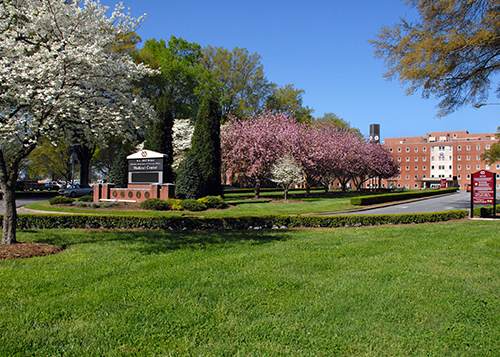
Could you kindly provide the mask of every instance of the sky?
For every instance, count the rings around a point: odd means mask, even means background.
[[[381,139],[389,137],[422,136],[429,132],[463,130],[473,133],[495,133],[499,124],[500,105],[488,105],[478,109],[467,107],[443,118],[437,118],[437,99],[423,99],[420,92],[408,97],[398,80],[387,81],[383,76],[386,68],[383,60],[374,58],[375,48],[367,42],[374,38],[383,25],[393,26],[400,18],[415,19],[417,14],[400,0],[213,0],[123,0],[124,7],[129,8],[132,16],[148,15],[137,31],[143,42],[152,38],[168,40],[172,35],[203,46],[222,47],[231,50],[236,47],[247,49],[249,53],[259,53],[267,80],[281,86],[292,84],[297,88],[304,90],[303,105],[314,109],[313,116],[320,117],[327,113],[334,113],[368,136],[370,124],[380,124]],[[117,0],[100,0],[101,4],[114,8]],[[488,103],[500,102],[492,91]]]

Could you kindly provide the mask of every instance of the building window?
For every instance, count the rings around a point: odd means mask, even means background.
[[[401,188],[401,184],[398,183],[398,188]]]
[[[467,165],[466,168],[466,170],[470,170],[470,165]]]
[[[406,152],[410,152],[410,148],[408,146],[406,149]]]
[[[470,178],[470,174],[467,174],[466,178],[469,180]]]
[[[398,148],[398,152],[401,152],[401,148]]]
[[[488,144],[486,144],[486,150],[489,150],[490,149],[490,145]]]
[[[414,152],[418,152],[418,147],[415,147],[414,150]]]
[[[477,171],[478,170],[480,170],[480,166],[478,163],[476,166]]]
[[[414,188],[417,189],[418,188],[418,184],[414,184]]]
[[[434,161],[434,156],[431,156],[431,161]]]
[[[423,169],[425,172],[426,170],[426,166],[424,164]]]
[[[418,175],[414,175],[415,180],[419,179],[418,178]]]
[[[457,165],[457,170],[461,170],[461,165]]]
[[[401,162],[401,157],[398,157],[397,161],[400,162]]]
[[[409,171],[409,166],[406,166],[405,170],[406,168],[406,171]]]
[[[434,170],[435,168],[435,166],[433,164],[431,167],[431,170]]]
[[[414,170],[417,171],[418,171],[418,166],[415,166]]]
[[[399,180],[401,180],[401,175],[398,175],[397,178]]]
[[[406,184],[405,187],[407,189],[409,189],[409,184]]]
[[[469,155],[467,155],[466,158],[467,161],[470,161],[471,156]]]
[[[480,155],[476,155],[476,160],[480,160]]]
[[[476,150],[480,150],[480,145],[478,145],[480,144],[476,145]]]
[[[427,151],[427,147],[423,147],[423,152],[426,152]]]
[[[409,175],[406,175],[405,178],[407,180],[409,180]]]
[[[406,157],[406,162],[409,162],[410,160],[410,158],[408,157]]]
[[[461,146],[458,146],[457,149],[459,151],[461,151]]]
[[[458,162],[459,161],[461,161],[461,157],[459,154],[457,157]]]
[[[460,180],[461,179],[461,175],[459,174],[457,178]]]
[[[423,158],[424,163],[425,162],[427,157],[425,155]]]
[[[418,162],[418,157],[415,157],[414,160],[416,162]]]
[[[452,165],[449,165],[449,170],[452,170]]]
[[[498,169],[500,169],[500,164],[497,164],[496,167]]]
[[[471,149],[470,145],[467,145],[466,150],[469,151],[470,151],[470,147]]]
[[[486,170],[489,170],[490,169],[490,165],[486,164]]]

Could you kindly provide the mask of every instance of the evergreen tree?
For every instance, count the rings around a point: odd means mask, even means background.
[[[203,197],[202,193],[203,189],[203,181],[201,173],[199,164],[197,158],[190,152],[186,157],[181,163],[177,172],[177,176],[175,192],[176,197],[182,199],[195,199],[201,197]]]
[[[155,151],[166,155],[164,163],[164,171],[163,175],[165,183],[173,182],[174,180],[172,168],[173,158],[172,133],[172,128],[174,119],[172,113],[168,108],[165,98],[158,98],[152,101],[154,104],[159,120],[150,126],[146,134],[146,139],[144,143],[144,149]]]
[[[108,182],[115,184],[115,187],[122,188],[126,188],[128,183],[128,171],[127,152],[123,147],[118,153],[116,159],[113,164],[108,178]]]
[[[223,194],[221,182],[221,154],[220,133],[221,109],[217,95],[215,90],[207,89],[203,97],[198,114],[192,139],[192,147],[191,152],[196,158],[199,164],[203,190],[201,192],[202,197],[209,195],[215,196]]]

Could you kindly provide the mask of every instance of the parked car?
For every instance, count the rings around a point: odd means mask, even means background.
[[[78,184],[74,184],[76,185],[70,185],[65,189],[63,189],[59,190],[59,195],[61,195],[69,197],[78,197],[88,195],[93,195],[93,188],[91,187],[82,187]]]

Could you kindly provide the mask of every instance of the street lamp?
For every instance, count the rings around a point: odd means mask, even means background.
[[[478,104],[474,104],[474,107],[478,109],[484,106],[489,105],[500,105],[500,103],[476,103]]]

